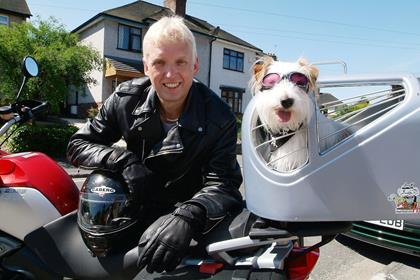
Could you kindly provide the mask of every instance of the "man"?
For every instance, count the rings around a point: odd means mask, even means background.
[[[121,84],[105,102],[96,118],[90,121],[71,138],[68,148],[68,158],[74,165],[91,168],[100,168],[121,172],[131,192],[142,205],[146,225],[151,224],[141,237],[139,244],[140,254],[138,265],[142,267],[146,265],[149,272],[171,271],[178,265],[185,254],[193,237],[208,231],[226,216],[228,212],[242,206],[242,199],[238,189],[242,181],[240,170],[235,154],[237,133],[236,120],[229,107],[207,87],[192,78],[198,71],[198,61],[194,37],[180,17],[164,17],[150,27],[143,40],[143,58],[145,74],[149,77],[132,80]],[[119,140],[122,136],[127,143],[127,149],[110,147],[111,144]]]

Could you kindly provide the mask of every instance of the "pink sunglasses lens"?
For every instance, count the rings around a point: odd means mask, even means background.
[[[297,85],[298,86],[307,86],[309,82],[308,78],[303,74],[301,73],[292,73],[289,78],[291,82]]]
[[[280,81],[280,76],[276,73],[270,73],[272,74],[268,74],[263,78],[262,83],[262,85],[265,87],[273,87],[274,85]]]

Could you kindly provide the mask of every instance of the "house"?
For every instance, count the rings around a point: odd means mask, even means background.
[[[195,36],[197,45],[197,51],[200,63],[200,69],[195,78],[208,86],[231,105],[232,110],[240,115],[244,110],[251,97],[247,84],[251,76],[250,69],[258,55],[262,55],[262,50],[224,30],[205,21],[186,14],[186,0],[165,0],[162,6],[156,5],[143,1],[138,1],[119,7],[101,12],[76,28],[72,32],[77,33],[82,43],[93,47],[99,51],[105,62],[102,71],[96,71],[91,74],[98,82],[94,85],[90,85],[83,89],[71,89],[67,103],[71,114],[84,115],[87,109],[99,105],[108,98],[119,83],[137,77],[144,76],[142,60],[142,39],[149,26],[163,16],[177,14],[184,17],[186,23]]]
[[[20,23],[24,21],[31,16],[32,16],[28,6],[25,0],[0,0],[0,25],[3,25],[10,26],[11,23]]]
[[[319,94],[317,98],[317,102],[318,106],[322,112],[326,115],[333,114],[337,111],[338,108],[342,107],[343,103],[339,100],[333,95],[329,93],[327,93],[319,92]]]

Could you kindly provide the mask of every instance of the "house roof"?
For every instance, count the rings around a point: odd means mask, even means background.
[[[26,0],[0,0],[0,11],[12,14],[28,17],[32,16],[32,15],[26,2]]]
[[[116,57],[110,56],[105,56],[106,60],[105,77],[115,79],[113,78],[125,80],[129,78],[135,78],[144,76],[144,67],[142,62],[137,60],[133,60]]]
[[[339,101],[338,100],[336,97],[329,93],[320,93],[320,95],[318,97],[317,103],[321,105],[327,103],[337,101],[335,104],[339,104],[343,102]]]
[[[137,60],[132,60],[121,58],[110,56],[105,56],[116,70],[119,71],[123,71],[134,72],[143,73],[144,71],[144,67],[142,62]]]
[[[170,9],[140,0],[117,8],[107,10],[102,12],[81,25],[71,32],[77,32],[79,31],[100,17],[109,16],[114,18],[128,20],[137,23],[141,23],[149,25],[158,20],[164,16],[174,15]],[[223,30],[219,26],[216,27],[205,21],[189,15],[185,15],[184,19],[187,26],[194,32],[224,40],[236,44],[240,45],[262,52],[262,50],[251,44]]]

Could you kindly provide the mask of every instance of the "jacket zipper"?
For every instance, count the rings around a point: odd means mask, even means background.
[[[141,161],[144,162],[144,158],[145,146],[145,139],[143,138],[142,153],[141,157]]]
[[[166,182],[164,186],[164,188],[168,188],[171,184],[177,181],[183,177],[190,169],[189,167],[188,169],[179,176],[176,178],[172,180]]]
[[[184,148],[180,148],[178,149],[174,149],[167,151],[160,152],[155,155],[146,157],[147,158],[142,159],[142,161],[145,165],[146,160],[156,157],[164,155],[181,153],[183,149]],[[166,188],[174,182],[178,180],[184,176],[189,170],[191,168],[189,168],[179,176],[176,178],[172,180],[166,182],[164,186]],[[143,143],[143,150],[144,148],[144,141]],[[144,154],[144,151],[143,152]]]

